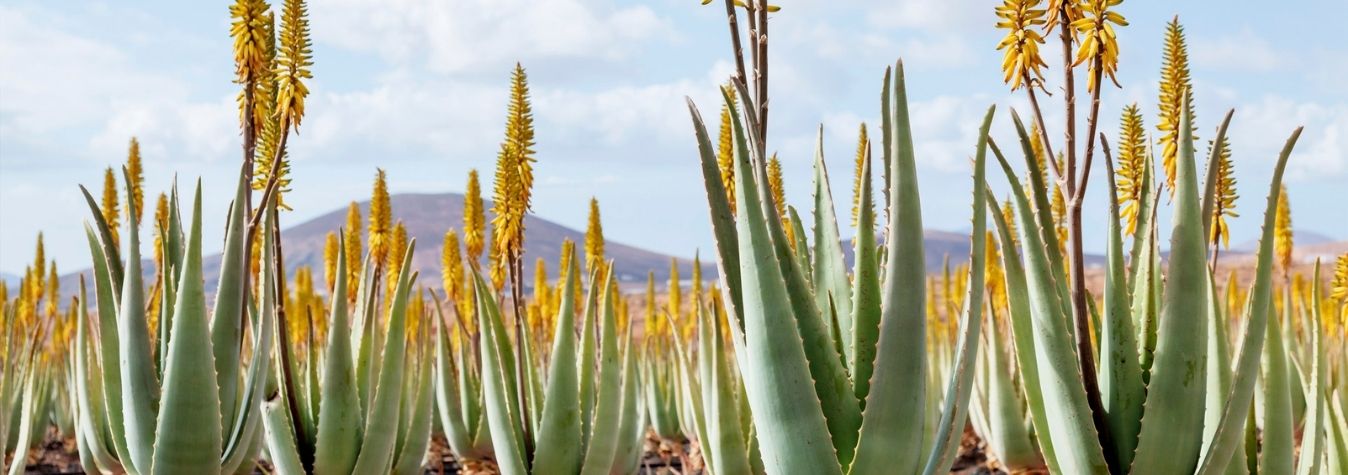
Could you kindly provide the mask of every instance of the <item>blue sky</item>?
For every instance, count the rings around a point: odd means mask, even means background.
[[[607,238],[682,256],[713,248],[684,96],[691,96],[709,117],[717,108],[715,86],[732,70],[722,9],[692,0],[326,0],[310,2],[316,64],[306,120],[291,145],[295,191],[287,196],[292,224],[367,196],[376,166],[388,170],[392,192],[461,191],[470,167],[489,175],[502,132],[509,70],[519,60],[528,70],[537,118],[537,215],[582,229],[590,196],[600,199]],[[0,4],[0,271],[16,273],[29,263],[35,233],[45,230],[48,250],[66,272],[88,265],[81,225],[88,213],[75,185],[100,186],[103,167],[123,162],[129,137],[140,137],[149,192],[167,188],[176,170],[183,183],[204,178],[208,236],[219,236],[239,153],[226,2],[8,2]],[[877,124],[882,70],[902,56],[906,66],[926,227],[963,230],[970,215],[967,159],[973,152],[978,121],[989,103],[1000,106],[994,134],[1009,142],[1008,106],[1026,111],[1022,93],[1011,93],[1001,81],[993,2],[965,0],[783,1],[771,24],[771,144],[784,161],[788,201],[806,208],[815,128],[822,122],[837,196],[850,189],[849,163],[859,122]],[[1277,151],[1296,124],[1307,126],[1291,162],[1288,181],[1296,227],[1348,240],[1348,110],[1348,47],[1335,27],[1345,11],[1343,0],[1268,2],[1132,2],[1119,7],[1132,25],[1121,29],[1120,88],[1106,88],[1102,102],[1103,130],[1114,136],[1121,106],[1137,101],[1153,130],[1164,24],[1178,14],[1186,29],[1192,61],[1200,137],[1210,137],[1225,109],[1236,108],[1231,137],[1242,215],[1232,223],[1234,244],[1257,234],[1257,213]],[[1087,206],[1087,249],[1103,247],[1103,176],[1096,174]],[[1060,103],[1049,100],[1048,123],[1061,123]]]

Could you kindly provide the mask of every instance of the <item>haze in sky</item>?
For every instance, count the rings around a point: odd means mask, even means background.
[[[691,97],[709,118],[719,109],[715,89],[732,71],[723,10],[692,0],[464,0],[448,1],[327,0],[310,4],[315,64],[307,117],[290,144],[294,182],[287,222],[294,223],[367,198],[376,167],[387,169],[391,192],[462,191],[469,168],[489,176],[503,132],[509,72],[517,60],[528,69],[537,119],[536,214],[583,230],[589,197],[600,199],[607,238],[681,256],[713,247],[685,96]],[[176,172],[184,187],[203,177],[207,211],[222,218],[241,156],[226,2],[157,1],[15,2],[0,3],[0,272],[19,273],[29,262],[36,233],[45,230],[47,250],[69,272],[89,264],[81,226],[88,213],[76,185],[99,189],[104,168],[124,162],[130,137],[139,137],[146,166],[147,195],[168,188]],[[878,126],[881,75],[898,57],[905,59],[926,227],[964,231],[970,215],[968,173],[978,122],[989,103],[999,105],[994,135],[1010,138],[1009,106],[1025,111],[1024,95],[1003,85],[992,2],[968,0],[784,1],[771,29],[771,147],[783,159],[788,202],[808,204],[814,137],[821,122],[836,195],[850,189],[850,160],[861,121]],[[1132,24],[1120,30],[1120,88],[1108,87],[1103,96],[1104,133],[1116,134],[1120,108],[1136,101],[1153,132],[1164,26],[1177,14],[1184,26],[1191,54],[1201,153],[1226,109],[1237,109],[1230,135],[1242,217],[1232,220],[1233,244],[1256,237],[1259,207],[1279,147],[1297,125],[1307,126],[1289,166],[1287,183],[1296,227],[1348,240],[1348,87],[1348,45],[1333,29],[1305,27],[1305,18],[1342,18],[1343,0],[1307,0],[1287,2],[1127,2],[1119,8]],[[1087,211],[1087,249],[1103,246],[1103,213]],[[1104,206],[1103,176],[1096,174],[1087,210]],[[221,236],[222,219],[205,219],[207,236]],[[1060,123],[1061,110],[1047,110],[1049,124]]]

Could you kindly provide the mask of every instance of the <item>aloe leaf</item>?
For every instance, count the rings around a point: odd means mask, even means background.
[[[435,365],[433,376],[435,380],[436,406],[440,419],[440,426],[453,453],[461,459],[468,457],[472,450],[472,441],[474,434],[470,433],[464,421],[462,403],[459,399],[460,390],[455,371],[467,371],[467,368],[455,368],[455,362],[449,352],[450,340],[446,327],[443,323],[436,329],[434,342],[435,348]],[[434,305],[438,321],[444,322],[439,305]],[[320,418],[320,430],[322,427],[322,418]]]
[[[1216,190],[1220,174],[1220,156],[1223,150],[1227,129],[1234,113],[1234,108],[1227,112],[1219,126],[1215,137],[1212,143],[1206,163],[1205,174],[1203,181],[1201,208],[1203,225],[1203,234],[1206,238],[1211,236],[1211,227],[1214,216],[1217,195]]]
[[[478,306],[480,349],[482,356],[482,388],[487,419],[499,469],[503,475],[523,475],[527,473],[521,441],[516,437],[516,426],[519,422],[512,413],[515,407],[510,404],[506,392],[506,386],[510,385],[507,373],[502,369],[501,354],[509,349],[499,348],[498,341],[494,333],[498,329],[490,323],[489,306],[493,305],[489,296],[490,289],[482,280],[480,276],[474,273],[474,289]]]
[[[853,473],[915,473],[920,469],[923,433],[912,428],[923,426],[927,379],[925,288],[926,284],[921,212],[902,61],[896,65],[895,81],[891,87],[887,70],[883,97],[888,98],[892,86],[895,106],[883,110],[886,166],[890,170],[889,225],[886,241],[885,277],[875,371],[867,397]]]
[[[294,432],[284,398],[275,394],[264,403],[263,412],[268,442],[268,448],[276,473],[286,475],[306,473],[302,466],[294,437]]]
[[[233,200],[230,205],[219,277],[212,314],[211,335],[224,428],[232,427],[236,418],[241,417],[236,404],[240,367],[235,363],[239,359],[245,319],[244,309],[248,296],[249,258],[247,233],[245,228],[246,214],[244,208],[248,189],[246,180],[241,171]]]
[[[737,247],[738,233],[735,223],[735,217],[730,207],[725,186],[721,179],[715,149],[711,142],[700,114],[690,98],[686,100],[692,120],[698,147],[703,180],[707,195],[717,252],[719,275],[722,290],[728,297],[727,308],[736,319],[737,327],[743,328],[742,314],[743,300],[740,274],[739,251]],[[739,153],[742,147],[737,146],[733,148]]]
[[[755,418],[760,428],[759,439],[767,471],[775,473],[794,471],[822,474],[841,472],[821,402],[815,391],[814,379],[801,336],[800,327],[775,321],[795,313],[769,227],[776,217],[766,215],[751,159],[740,147],[736,155],[736,227],[739,232],[740,269],[742,284],[746,387]],[[751,123],[747,128],[741,117],[733,122],[736,135],[742,137],[746,128],[752,131],[757,126]]]
[[[382,473],[389,470],[397,435],[398,414],[402,393],[404,367],[401,355],[405,354],[406,338],[406,312],[412,276],[411,261],[415,248],[415,240],[411,240],[404,259],[400,266],[399,276],[392,303],[390,307],[383,350],[385,355],[378,375],[379,379],[371,405],[369,418],[365,422],[364,436],[353,473]]]
[[[1310,321],[1305,325],[1312,355],[1310,369],[1310,383],[1306,395],[1307,412],[1304,420],[1303,433],[1297,469],[1297,475],[1321,474],[1320,468],[1326,447],[1324,424],[1325,397],[1323,385],[1325,352],[1322,345],[1321,326],[1321,312],[1322,304],[1320,278],[1320,263],[1317,259],[1314,269],[1311,289],[1312,295],[1310,303]]]
[[[375,321],[377,310],[377,296],[379,292],[379,265],[367,255],[361,274],[361,281],[358,287],[356,300],[358,304],[354,315],[355,319],[351,327],[357,331],[353,335],[353,346],[356,350],[356,393],[360,401],[360,416],[365,419],[369,414],[376,384],[374,380],[376,374],[378,353],[376,348],[377,336]]]
[[[823,130],[821,125],[817,134],[814,164],[813,261],[812,283],[815,290],[815,301],[820,312],[827,316],[830,311],[830,296],[838,319],[839,335],[837,339],[843,342],[844,355],[852,372],[856,373],[851,339],[853,314],[849,297],[853,294],[847,272],[835,208],[823,152]],[[858,392],[858,398],[864,397],[864,392]]]
[[[172,336],[166,361],[163,398],[160,404],[156,440],[153,450],[153,473],[217,473],[220,469],[219,457],[223,448],[218,390],[213,372],[215,368],[207,320],[201,261],[202,243],[201,188],[198,182],[193,205],[193,216],[174,314]],[[134,224],[131,243],[136,246]],[[124,288],[134,288],[136,284],[130,284]],[[238,366],[237,358],[232,364]],[[130,268],[139,267],[133,263]]]
[[[113,288],[113,294],[117,302],[120,302],[124,277],[124,265],[117,247],[112,239],[110,227],[104,218],[99,204],[84,186],[80,185],[80,189],[90,210],[94,224],[93,229],[97,231],[97,243],[104,256],[104,260]]]
[[[1263,420],[1261,426],[1262,431],[1260,457],[1260,473],[1293,473],[1294,467],[1293,457],[1294,445],[1294,420],[1292,406],[1291,382],[1288,365],[1288,356],[1281,328],[1275,319],[1268,319],[1267,340],[1264,345],[1262,359],[1262,379],[1263,387],[1262,410]],[[1290,318],[1291,308],[1284,307],[1289,314],[1285,318]]]
[[[990,106],[980,127],[977,150],[975,155],[973,185],[974,190],[972,231],[968,281],[964,303],[964,314],[956,352],[956,362],[947,384],[941,419],[937,427],[935,443],[930,452],[923,472],[928,475],[940,472],[948,472],[955,459],[968,415],[967,408],[973,385],[975,359],[980,337],[985,288],[986,250],[986,206],[987,194],[981,184],[985,183],[985,168],[988,132],[995,112],[995,106]]]
[[[1266,333],[1272,324],[1270,317],[1272,309],[1272,264],[1274,220],[1279,188],[1287,160],[1302,130],[1298,128],[1293,133],[1284,146],[1274,170],[1266,203],[1264,218],[1256,259],[1255,280],[1251,294],[1245,333],[1236,361],[1235,378],[1220,422],[1211,443],[1205,448],[1196,473],[1200,475],[1210,475],[1223,472],[1231,461],[1236,445],[1242,442],[1247,415],[1250,411],[1261,352],[1265,342]]]
[[[596,282],[597,276],[592,272],[589,279],[583,312],[580,341],[580,357],[577,361],[579,380],[579,395],[581,426],[580,453],[585,453],[588,449],[588,444],[593,435],[592,429],[593,415],[595,408],[595,366],[597,342],[596,327],[599,289]]]
[[[618,441],[613,464],[609,473],[613,475],[636,473],[643,453],[646,428],[637,389],[639,383],[636,369],[637,351],[631,336],[633,327],[629,323],[623,353],[622,404],[621,415],[617,433]]]
[[[431,387],[433,383],[431,377],[431,355],[424,353],[419,357],[417,377],[413,382],[416,387],[410,408],[408,427],[404,437],[405,441],[395,462],[393,473],[407,475],[421,473],[423,461],[426,457],[431,435],[432,408]],[[419,338],[420,342],[425,343],[425,338]],[[428,348],[423,343],[422,348]]]
[[[235,421],[224,442],[221,473],[232,473],[245,465],[243,460],[253,457],[254,448],[263,437],[258,437],[259,430],[265,431],[262,408],[268,378],[271,374],[271,349],[274,342],[276,318],[275,282],[278,273],[274,262],[269,256],[264,266],[263,284],[264,288],[263,305],[259,311],[254,312],[258,317],[252,325],[254,340],[251,361],[249,365]],[[264,246],[274,246],[277,232],[273,223],[267,221],[272,228],[264,232]]]
[[[318,426],[314,467],[314,473],[349,473],[356,461],[358,449],[361,443],[359,405],[352,355],[349,316],[346,297],[349,283],[346,272],[337,272],[334,286],[328,334],[324,352],[321,388],[322,396],[319,406]],[[347,265],[344,253],[338,252],[336,269],[345,269]],[[345,235],[340,235],[338,249],[345,249]]]
[[[130,470],[140,473],[149,473],[155,448],[155,419],[159,404],[160,388],[153,359],[145,310],[145,295],[141,272],[140,242],[137,226],[129,225],[127,235],[128,257],[122,286],[121,307],[117,314],[120,345],[119,363],[123,393],[124,422],[130,458]],[[128,222],[133,223],[137,220],[133,216]]]
[[[721,322],[713,315],[708,315],[709,331],[706,336],[709,342],[709,350],[707,356],[710,360],[710,378],[705,382],[711,386],[711,399],[707,409],[712,416],[708,418],[710,427],[708,431],[717,452],[715,474],[730,474],[751,473],[749,455],[743,436],[745,429],[741,420],[740,408],[736,402],[732,384],[737,378],[728,365],[725,356],[725,350],[720,329]]]
[[[42,417],[35,405],[40,403],[38,374],[41,370],[34,359],[29,358],[28,369],[25,375],[19,403],[20,407],[20,418],[18,426],[18,438],[15,442],[15,457],[9,468],[8,475],[20,475],[26,471],[26,459],[28,448],[33,445],[34,428],[41,426],[35,419]],[[3,428],[7,433],[9,428]]]
[[[1103,324],[1099,333],[1100,374],[1104,375],[1099,381],[1102,402],[1114,445],[1113,452],[1117,455],[1121,467],[1130,467],[1136,447],[1146,389],[1143,383],[1137,352],[1136,333],[1130,308],[1129,291],[1123,256],[1122,231],[1119,221],[1119,202],[1112,164],[1107,163],[1105,171],[1110,198],[1109,205],[1107,267],[1105,281]]]
[[[1042,392],[1046,427],[1035,429],[1041,440],[1052,438],[1046,445],[1046,454],[1052,452],[1050,465],[1056,465],[1060,473],[1087,474],[1104,474],[1108,470],[1086,399],[1084,384],[1077,358],[1075,341],[1057,284],[1053,278],[1053,269],[1035,217],[1022,187],[1016,186],[1017,178],[1005,158],[998,155],[998,160],[1011,186],[1019,227],[1026,268],[1026,289],[1033,331],[1036,366],[1039,371],[1039,389],[1027,388],[1026,393]],[[1017,292],[1013,287],[1008,293],[1015,296]]]
[[[1027,211],[1023,214],[1030,214],[1037,218],[1037,225],[1031,230],[1037,230],[1044,245],[1047,253],[1054,290],[1058,293],[1058,301],[1062,307],[1064,313],[1071,315],[1067,290],[1067,283],[1063,254],[1057,251],[1062,245],[1058,240],[1049,198],[1050,185],[1045,181],[1047,177],[1040,174],[1035,170],[1052,168],[1040,160],[1052,160],[1054,157],[1041,157],[1036,154],[1031,144],[1032,140],[1018,114],[1012,109],[1011,114],[1027,166],[1028,199],[1033,208],[1033,213]],[[1069,332],[1076,332],[1075,325],[1068,325]],[[1020,186],[1015,182],[1011,182],[1011,186]]]
[[[830,299],[830,311],[837,315],[839,332],[850,339],[845,348],[850,348],[849,355],[855,395],[864,408],[874,368],[882,311],[875,230],[875,216],[873,203],[871,158],[869,152],[863,158],[857,235],[854,239],[855,256],[853,278],[855,282],[850,302],[846,298]],[[852,328],[843,328],[843,310],[849,306],[853,314],[846,318]],[[844,273],[842,284],[845,288],[848,283]]]
[[[1215,278],[1209,278],[1209,306],[1207,320],[1208,343],[1207,348],[1206,390],[1203,436],[1203,447],[1209,446],[1212,442],[1221,419],[1232,382],[1231,353],[1229,335],[1228,320],[1217,292]],[[1243,463],[1230,463],[1225,473],[1233,475],[1243,475],[1247,472]],[[1245,458],[1244,447],[1239,445],[1232,461],[1239,461]],[[1229,288],[1234,288],[1236,283],[1234,278],[1228,281]]]
[[[577,441],[581,440],[580,404],[578,399],[579,389],[576,366],[570,363],[576,359],[575,309],[576,305],[574,292],[569,291],[576,286],[575,262],[566,267],[563,278],[565,292],[561,292],[561,300],[553,338],[552,361],[548,374],[546,394],[537,438],[538,442],[533,465],[535,475],[576,473],[580,466],[581,454]]]
[[[601,326],[602,337],[600,341],[599,380],[592,433],[583,462],[581,474],[594,475],[607,473],[612,466],[616,452],[621,403],[621,375],[615,319],[615,299],[619,298],[616,294],[610,265],[610,270],[604,281],[603,316]]]
[[[1051,439],[1047,434],[1048,426],[1043,394],[1037,389],[1041,387],[1034,343],[1033,323],[1029,314],[1028,292],[1023,266],[1008,224],[995,200],[988,200],[992,220],[996,226],[1006,282],[1010,325],[1016,364],[1021,378],[1021,393],[1025,398],[1035,437],[1049,467],[1054,473],[1059,473]],[[1003,162],[996,148],[992,147],[995,155]]]
[[[96,389],[91,390],[89,386],[93,385],[97,388],[100,377],[91,375],[91,364],[97,372],[97,361],[87,334],[86,323],[89,319],[87,304],[88,298],[85,280],[81,276],[77,304],[76,327],[73,360],[75,401],[77,416],[76,428],[82,459],[87,451],[89,457],[97,467],[105,467],[110,471],[122,471],[121,465],[111,451],[110,442],[103,439],[108,428],[104,416],[106,410],[101,399],[96,398],[100,391]],[[0,383],[0,398],[8,395]]]
[[[1180,125],[1176,204],[1166,285],[1157,330],[1157,346],[1132,470],[1136,473],[1164,473],[1187,472],[1194,470],[1201,446],[1205,381],[1206,319],[1208,301],[1206,253],[1196,175],[1190,115],[1187,111]]]
[[[97,345],[98,357],[101,364],[98,368],[105,415],[111,436],[112,445],[117,455],[117,459],[129,467],[131,461],[124,428],[124,419],[119,351],[117,315],[118,304],[103,247],[99,245],[91,227],[86,222],[85,229],[92,257],[95,292],[97,299],[98,336]]]

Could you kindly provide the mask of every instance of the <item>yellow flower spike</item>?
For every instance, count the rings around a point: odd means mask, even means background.
[[[309,69],[312,65],[311,41],[309,37],[309,23],[307,17],[307,8],[303,0],[286,0],[283,6],[279,55],[277,62],[278,75],[277,112],[283,127],[298,129],[304,113],[304,103],[309,91],[302,80],[313,77]]]
[[[767,164],[767,179],[770,195],[783,226],[787,241],[791,248],[794,249],[795,238],[793,234],[793,228],[790,224],[784,196],[784,184],[781,163],[775,152]]]
[[[865,160],[869,156],[870,144],[865,123],[861,123],[859,133],[857,149],[854,161],[853,197],[852,208],[852,228],[858,227],[860,209],[862,182]]]
[[[153,257],[157,274],[162,273],[163,259],[163,250],[162,246],[165,239],[164,232],[166,232],[168,224],[168,201],[166,193],[160,193],[156,201],[156,206],[154,216],[154,225],[155,229],[153,245]]]
[[[732,120],[729,105],[723,104],[721,108],[717,158],[721,180],[727,194],[727,198],[732,214],[736,212],[734,169],[734,141]],[[730,98],[733,104],[736,100],[736,89],[728,85],[722,88]]]
[[[336,232],[328,232],[325,239],[323,255],[324,273],[326,288],[329,292],[334,288],[338,271],[337,266],[337,260],[339,255],[342,251],[339,247],[338,238]]]
[[[400,219],[394,227],[388,245],[388,250],[385,265],[386,274],[388,281],[386,288],[387,295],[386,300],[391,304],[400,274],[400,267],[408,249],[408,237],[407,230],[403,222]]]
[[[1015,212],[1008,197],[1004,201],[1001,208],[1002,212],[1002,218],[1006,223],[1011,239],[1011,244],[1014,246],[1018,246],[1018,239]]]
[[[681,279],[679,273],[678,262],[676,258],[671,258],[670,269],[667,293],[667,310],[674,322],[682,324],[683,320]]]
[[[1172,199],[1175,191],[1176,169],[1176,158],[1178,154],[1179,129],[1185,93],[1191,96],[1188,113],[1193,117],[1192,88],[1186,42],[1182,28],[1177,16],[1168,24],[1165,39],[1158,104],[1158,121],[1157,128],[1161,135],[1159,139],[1163,164],[1166,176],[1166,185]],[[1197,131],[1195,126],[1192,131]]]
[[[1125,221],[1125,232],[1131,236],[1135,231],[1142,198],[1146,190],[1143,186],[1143,176],[1148,165],[1146,151],[1147,146],[1142,117],[1138,107],[1135,103],[1125,107],[1122,113],[1118,143],[1117,188],[1121,209],[1120,213]]]
[[[659,335],[660,322],[664,320],[658,317],[657,313],[654,272],[648,272],[648,276],[645,295],[645,310],[644,314],[645,324],[645,335],[647,339],[653,339]]]
[[[1094,91],[1098,86],[1095,80],[1097,73],[1102,77],[1107,77],[1117,85],[1116,73],[1118,62],[1118,43],[1116,34],[1113,30],[1114,26],[1128,26],[1126,20],[1118,13],[1109,9],[1121,4],[1123,0],[1081,0],[1080,7],[1083,13],[1083,17],[1072,22],[1072,26],[1083,38],[1076,57],[1073,66],[1098,58],[1100,71],[1095,71],[1097,65],[1094,61],[1090,65],[1092,74],[1088,75],[1088,91]]]
[[[263,50],[267,35],[264,29],[265,17],[269,8],[268,4],[263,0],[238,0],[229,7],[231,19],[230,35],[233,39],[233,50],[235,62],[236,83],[244,83],[248,81],[264,68]]]
[[[101,210],[104,218],[108,225],[109,230],[114,246],[119,246],[120,215],[119,200],[117,190],[117,182],[112,168],[109,167],[105,169]]]
[[[1290,275],[1293,249],[1293,231],[1286,185],[1281,185],[1276,208],[1274,236],[1275,259],[1285,278]]]
[[[1033,28],[1045,25],[1045,10],[1034,8],[1040,4],[1039,0],[1004,0],[1003,4],[994,9],[999,20],[996,27],[1007,30],[1006,36],[996,46],[996,50],[1005,50],[1002,66],[1004,74],[1004,81],[1010,84],[1013,91],[1033,81],[1043,82],[1043,70],[1046,66],[1039,51],[1039,45],[1044,44],[1044,38]]]
[[[478,173],[477,169],[471,169],[468,174],[468,178],[464,198],[464,242],[466,254],[466,260],[473,269],[477,269],[483,252],[485,240],[485,218]]]
[[[589,212],[585,237],[585,259],[587,272],[602,274],[602,268],[605,261],[605,246],[599,206],[597,199],[592,197],[589,204]]]
[[[460,305],[460,300],[465,299],[465,277],[458,236],[454,230],[450,229],[445,233],[441,255],[442,286],[447,298],[456,305]]]
[[[126,167],[131,180],[130,186],[132,194],[132,198],[129,204],[129,209],[133,210],[137,226],[143,214],[144,204],[144,196],[143,185],[144,179],[142,161],[140,153],[140,147],[137,139],[132,136],[130,142]]]
[[[1334,300],[1343,301],[1348,301],[1348,253],[1344,253],[1337,258],[1335,268],[1334,275],[1331,281],[1330,299]]]
[[[370,250],[373,261],[380,266],[385,261],[389,251],[389,245],[392,222],[392,214],[389,194],[386,181],[386,172],[382,169],[377,169],[376,179],[374,183],[370,208],[369,225],[368,229]]]
[[[346,217],[346,223],[344,229],[344,237],[346,264],[345,271],[349,282],[358,282],[363,260],[363,249],[361,234],[361,224],[362,218],[358,204],[354,201],[349,204]],[[349,285],[347,298],[353,302],[358,285]]]
[[[1047,8],[1047,17],[1044,26],[1045,33],[1052,32],[1057,27],[1061,20],[1062,12],[1066,11],[1066,19],[1069,24],[1076,22],[1084,16],[1079,0],[1049,0]],[[1075,29],[1069,29],[1074,38],[1078,35]]]
[[[513,72],[505,135],[498,155],[493,194],[492,245],[492,282],[498,291],[504,287],[507,265],[522,254],[524,235],[524,216],[531,208],[531,196],[533,180],[532,164],[535,160],[533,118],[525,70],[517,63]]]
[[[1215,246],[1220,243],[1223,248],[1229,248],[1230,231],[1226,219],[1228,217],[1240,217],[1235,208],[1235,203],[1239,196],[1235,190],[1236,180],[1233,173],[1229,140],[1223,136],[1221,149],[1217,159],[1217,181],[1215,185],[1215,196],[1210,237],[1209,242]],[[1214,144],[1210,143],[1210,153]]]

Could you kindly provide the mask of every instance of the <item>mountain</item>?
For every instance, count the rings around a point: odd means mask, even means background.
[[[417,194],[393,194],[390,199],[394,222],[402,221],[411,237],[417,240],[417,248],[413,257],[413,268],[420,272],[422,282],[428,285],[440,282],[440,259],[444,234],[449,228],[462,229],[464,195],[453,193]],[[345,224],[346,205],[338,209],[285,229],[282,233],[288,268],[292,270],[300,265],[308,265],[315,269],[323,267],[323,249],[327,233]],[[577,251],[583,253],[584,233],[531,214],[525,217],[525,280],[531,282],[534,261],[541,256],[546,262],[555,279],[563,241],[569,239],[577,243]],[[667,280],[672,256],[608,240],[605,244],[605,255],[615,262],[615,277],[621,282],[644,282],[647,272],[654,272],[657,280]],[[679,257],[680,276],[691,276],[691,259]],[[709,278],[715,275],[715,262],[703,262],[703,270]],[[364,219],[369,217],[369,201],[358,203]],[[487,221],[491,221],[491,201],[483,201],[488,212]]]
[[[1301,246],[1320,245],[1333,243],[1339,240],[1328,235],[1309,230],[1299,229],[1293,229],[1293,233],[1294,247]],[[1256,238],[1232,246],[1230,250],[1253,254],[1258,248],[1258,239]]]
[[[410,237],[417,239],[417,248],[413,257],[413,268],[419,272],[422,284],[438,289],[441,275],[439,264],[444,233],[450,228],[460,228],[463,221],[463,195],[455,193],[405,193],[390,196],[394,221],[403,221]],[[341,206],[329,212],[284,228],[282,233],[287,271],[292,273],[299,266],[309,266],[317,272],[316,279],[322,279],[323,251],[327,233],[345,225],[346,206]],[[533,261],[541,256],[546,262],[554,279],[563,240],[569,239],[583,246],[584,233],[534,215],[525,217],[526,238],[525,263],[526,285],[532,282]],[[606,244],[606,256],[614,260],[618,281],[635,286],[644,283],[647,273],[652,271],[661,285],[668,280],[672,256],[609,240]],[[968,261],[969,241],[966,233],[928,230],[924,232],[925,267],[929,272],[940,272],[947,258],[952,266]],[[218,280],[221,255],[215,254],[204,257],[203,268],[208,292],[212,292]],[[62,276],[61,287],[66,295],[77,291],[79,274],[89,278],[87,269]],[[703,274],[708,280],[716,277],[715,256],[704,256]],[[687,280],[691,275],[691,259],[678,257],[680,276]],[[154,264],[146,259],[143,264],[145,279],[154,278]],[[844,240],[843,246],[848,266],[852,260],[852,241]],[[365,224],[369,214],[369,201],[358,203]],[[1087,255],[1087,266],[1099,265],[1103,260],[1100,255]],[[489,223],[491,202],[483,203],[488,210]],[[287,216],[282,214],[283,226]]]

